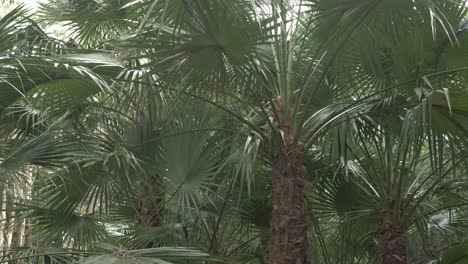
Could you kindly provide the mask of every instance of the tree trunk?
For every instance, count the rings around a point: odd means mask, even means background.
[[[12,233],[11,227],[10,225],[14,220],[13,212],[11,210],[11,204],[9,204],[11,197],[8,193],[8,185],[6,184],[5,183],[4,188],[2,195],[2,209],[3,231],[3,246],[7,247],[11,247]]]
[[[271,264],[310,264],[311,260],[308,254],[308,224],[307,207],[304,190],[306,186],[305,175],[305,169],[302,165],[304,151],[300,144],[291,148],[289,139],[281,153],[285,160],[273,160],[272,197],[272,208],[271,229],[269,255]]]
[[[32,245],[32,237],[31,220],[28,218],[26,218],[25,221],[25,229],[24,246],[27,247],[31,247]]]
[[[15,230],[14,235],[15,233],[14,242],[15,243],[13,243],[15,247],[21,247],[24,245],[25,227],[25,219],[21,218],[17,218],[16,222],[17,221]]]
[[[380,253],[382,264],[407,264],[407,245],[406,230],[402,227],[393,223],[393,222],[388,220],[384,220],[381,227],[377,233],[377,237],[379,244]]]
[[[139,197],[139,205],[137,219],[135,226],[140,229],[155,227],[159,227],[163,225],[164,221],[164,217],[166,213],[165,202],[165,195],[163,181],[162,177],[157,175],[152,178],[151,184],[146,185],[142,186]],[[159,245],[154,241],[148,241],[144,248],[152,248]]]
[[[3,188],[1,191],[1,199],[0,210],[1,208],[0,217],[1,215],[0,223],[1,243],[0,243],[3,247],[7,247],[6,240],[6,238],[7,230],[5,225],[6,221],[6,188],[4,185]],[[6,255],[6,252],[4,250],[0,255],[2,256]]]

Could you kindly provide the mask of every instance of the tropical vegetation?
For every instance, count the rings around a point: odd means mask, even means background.
[[[465,0],[42,0],[34,10],[20,1],[3,1],[0,14],[0,244],[0,263],[158,263],[198,263],[345,264],[468,263],[468,35],[468,8]]]

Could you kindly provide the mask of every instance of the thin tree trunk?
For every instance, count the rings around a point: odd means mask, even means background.
[[[11,203],[8,203],[7,206],[9,214],[7,224],[9,230],[10,230],[8,238],[8,243],[9,247],[14,247],[15,235],[15,225],[17,220],[15,212],[13,206],[14,206],[12,201]],[[13,197],[9,197],[13,200],[15,198]]]
[[[383,216],[381,226],[377,233],[377,239],[379,243],[379,247],[382,264],[407,264],[407,246],[406,229],[403,227],[398,225],[393,222],[393,217]]]
[[[25,219],[21,218],[17,218],[16,228],[15,233],[14,243],[15,247],[22,247],[24,244],[25,226]]]
[[[12,243],[11,247],[21,247],[24,245],[25,223],[25,219],[19,215],[17,215],[14,224],[14,229]],[[28,199],[30,195],[29,192],[29,187],[31,174],[26,174],[29,176],[25,179],[26,183],[22,189],[17,192],[15,192],[15,202],[20,202],[25,199]],[[21,184],[23,183],[18,183]]]
[[[10,206],[8,203],[11,196],[8,195],[7,191],[8,187],[6,183],[2,194],[2,209],[3,231],[3,244],[6,248],[11,246],[12,233],[10,223],[14,220],[12,214],[10,210]]]
[[[33,188],[35,177],[33,177],[39,173],[39,168],[35,167],[28,176],[29,176],[27,180],[27,185],[25,186],[26,198],[28,200],[32,200],[33,198]],[[32,238],[31,219],[27,216],[24,220],[24,241],[23,246],[27,247],[31,247],[32,245]]]
[[[6,189],[4,185],[3,188],[1,191],[1,205],[0,203],[1,215],[0,227],[1,237],[1,243],[2,247],[6,247],[6,232],[7,232],[5,224],[6,218]],[[2,256],[5,255],[5,251],[1,253]]]
[[[307,204],[305,200],[305,189],[306,185],[305,176],[305,169],[303,165],[303,159],[304,149],[300,143],[296,145],[291,144],[292,139],[289,135],[289,129],[282,129],[287,143],[281,144],[281,158],[273,158],[272,199],[272,209],[271,228],[269,254],[271,264],[310,264],[311,260],[308,254],[308,227]]]
[[[24,242],[24,246],[29,247],[33,246],[32,245],[32,235],[31,224],[31,220],[27,218],[25,220],[25,231]]]

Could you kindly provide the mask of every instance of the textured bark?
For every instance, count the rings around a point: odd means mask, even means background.
[[[154,176],[151,184],[142,186],[142,190],[140,191],[139,200],[138,216],[135,225],[138,228],[143,228],[158,227],[162,226],[164,222],[165,211],[165,194],[162,186],[163,186],[162,178],[158,176]],[[158,245],[153,241],[148,243],[145,247],[148,248],[152,248]]]
[[[273,170],[272,187],[272,196],[273,204],[271,224],[270,245],[270,263],[275,264],[310,264],[311,260],[308,254],[308,228],[307,205],[305,200],[304,191],[306,186],[305,175],[305,170],[302,165],[303,157],[303,150],[300,144],[295,147],[291,147],[287,143],[283,152],[285,160],[281,160],[275,161]]]
[[[378,230],[377,237],[379,244],[380,253],[382,264],[407,264],[407,243],[406,232],[405,228],[395,224],[390,220],[384,218],[382,222],[382,227]]]
[[[292,109],[287,109],[282,98],[278,96],[277,109],[278,116],[276,116],[278,123],[278,127],[281,132],[278,137],[274,142],[271,149],[273,168],[272,183],[272,208],[269,250],[270,264],[311,264],[311,259],[308,253],[308,225],[307,204],[305,198],[305,190],[307,183],[305,179],[305,168],[303,165],[303,159],[305,151],[303,144],[295,139],[295,131],[291,129],[292,123]]]
[[[162,225],[164,216],[164,202],[162,197],[153,197],[153,195],[141,195],[139,200],[138,217],[137,221],[136,226],[141,228],[148,227],[158,227]]]

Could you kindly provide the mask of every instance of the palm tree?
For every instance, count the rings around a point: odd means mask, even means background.
[[[148,10],[139,27],[137,36],[124,43],[120,47],[139,49],[149,68],[183,95],[209,103],[232,115],[252,131],[254,137],[261,141],[264,149],[262,157],[272,168],[272,197],[271,232],[269,238],[270,263],[310,263],[308,239],[309,230],[308,211],[304,196],[309,183],[305,179],[304,158],[313,148],[325,127],[369,113],[375,104],[385,103],[402,107],[420,107],[422,93],[421,86],[434,90],[451,80],[459,70],[449,54],[459,48],[445,48],[448,43],[461,46],[458,27],[463,20],[465,8],[462,2],[357,1],[352,4],[340,1],[302,1],[297,4],[291,1],[217,1],[154,1],[142,4]],[[430,101],[431,112],[443,114],[431,119],[432,124],[449,122],[452,128],[463,134],[466,130],[465,124],[456,120],[465,109],[453,109],[446,90],[446,101]],[[412,106],[392,101],[394,97],[416,100]],[[458,84],[453,93],[466,93]],[[231,108],[235,102],[240,108]],[[432,98],[431,92],[423,95]],[[436,44],[439,49],[430,50]]]
[[[13,82],[4,82],[3,92],[10,92],[12,100],[5,102],[1,117],[8,122],[2,123],[6,142],[16,143],[6,149],[0,166],[4,180],[11,176],[12,181],[26,177],[31,168],[35,172],[30,188],[32,193],[12,206],[15,215],[33,222],[35,235],[27,250],[18,251],[14,248],[5,256],[6,260],[25,259],[34,257],[73,260],[76,255],[72,250],[95,250],[94,241],[111,239],[131,249],[166,245],[171,240],[179,240],[179,235],[161,236],[162,232],[173,231],[177,226],[167,224],[167,219],[172,218],[176,221],[198,218],[204,222],[214,214],[204,207],[220,200],[216,192],[224,191],[224,184],[236,184],[228,177],[235,166],[231,164],[230,151],[224,145],[229,139],[229,129],[220,126],[217,133],[213,134],[213,124],[221,120],[212,109],[168,98],[161,98],[159,91],[147,90],[148,86],[125,80],[129,76],[145,76],[144,71],[123,69],[120,65],[98,62],[103,58],[94,54],[78,54],[71,48],[65,56],[36,54],[14,57],[18,60],[36,62],[27,68],[12,67],[16,64],[9,63],[7,68],[24,75],[24,80],[17,80],[18,84],[7,86]],[[188,259],[191,254],[198,259],[207,255],[192,250],[172,249],[158,249],[141,252],[115,248],[113,253],[126,251],[125,256],[131,259],[141,256],[144,263],[151,257],[159,261],[170,259]],[[221,216],[214,233],[208,229],[203,231],[201,240],[206,240],[210,250],[217,248]],[[123,80],[119,83],[105,78],[109,76],[117,78],[120,71]],[[120,230],[120,237],[110,232],[108,228]],[[55,251],[44,247],[65,247],[66,249]],[[161,106],[168,99],[174,108]],[[113,258],[115,254],[102,256],[100,260]],[[154,76],[148,76],[145,81],[151,83]],[[21,83],[30,84],[27,88],[21,87]],[[30,246],[41,245],[39,249]],[[159,259],[158,250],[163,253]],[[169,257],[163,258],[166,251]],[[187,241],[188,245],[195,242]]]
[[[350,251],[355,243],[354,251],[361,252],[354,255],[364,254],[377,251],[377,247],[372,246],[376,240],[382,263],[413,263],[434,260],[417,254],[432,236],[443,237],[443,229],[454,238],[465,233],[456,227],[464,224],[467,202],[463,195],[459,179],[466,175],[466,160],[463,156],[464,149],[449,148],[448,141],[432,142],[434,134],[428,136],[425,132],[415,135],[403,128],[400,132],[389,127],[382,128],[362,128],[362,133],[348,143],[347,160],[342,161],[335,178],[321,179],[321,189],[317,189],[310,199],[317,216],[322,219],[328,219],[328,223],[336,223],[330,235],[342,238],[336,243]],[[343,255],[338,254],[336,263],[347,263],[354,256],[343,251]],[[378,258],[373,253],[370,257],[363,258],[360,262],[374,263]]]

